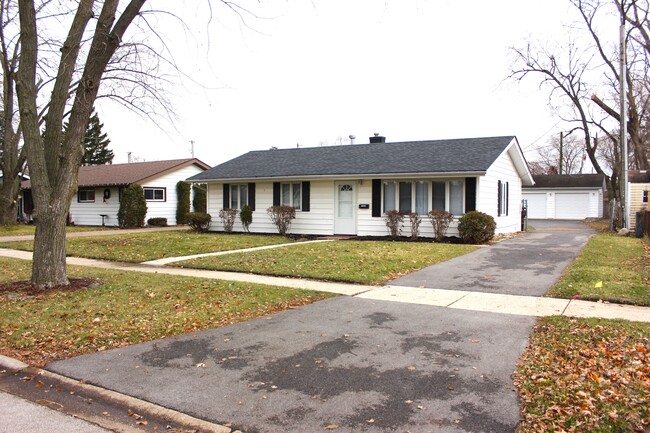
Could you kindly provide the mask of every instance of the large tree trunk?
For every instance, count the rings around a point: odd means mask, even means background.
[[[20,183],[19,179],[5,179],[0,187],[0,225],[6,225],[15,224],[17,221],[17,199],[20,188]]]
[[[38,49],[38,37],[36,11],[33,0],[18,0],[21,36],[20,64],[16,82],[22,128],[30,171],[35,211],[36,234],[34,256],[32,267],[32,284],[37,287],[50,287],[67,284],[65,256],[65,227],[71,199],[77,188],[77,174],[83,153],[83,137],[98,91],[99,84],[108,63],[121,41],[128,26],[137,15],[146,0],[131,0],[116,22],[116,12],[119,0],[104,0],[98,17],[93,9],[96,3],[92,0],[79,0],[67,36],[60,49],[61,55],[57,73],[50,96],[45,117],[45,132],[41,134],[41,119],[37,105],[38,93],[37,79]],[[74,72],[78,66],[80,51],[88,24],[93,18],[97,21],[80,79],[75,79]],[[69,111],[68,129],[63,135],[63,121]]]
[[[34,242],[33,264],[32,271],[32,285],[41,288],[51,288],[57,286],[69,284],[66,269],[66,246],[65,242],[67,217],[69,205],[67,198],[53,198],[45,212],[36,210],[34,217],[36,228]]]

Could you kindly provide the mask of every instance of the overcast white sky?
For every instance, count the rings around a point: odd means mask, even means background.
[[[539,90],[535,78],[522,85],[506,80],[510,67],[508,47],[523,44],[528,37],[545,40],[562,37],[570,9],[565,0],[418,0],[315,0],[311,1],[263,0],[263,4],[251,2],[248,8],[267,19],[246,19],[251,29],[241,25],[234,13],[217,6],[213,23],[206,24],[206,10],[195,9],[196,1],[178,1],[179,11],[192,33],[167,34],[176,59],[185,73],[206,86],[201,87],[186,79],[168,90],[178,117],[173,126],[163,123],[164,129],[114,104],[98,103],[98,110],[116,156],[114,163],[127,162],[127,152],[147,161],[190,157],[191,139],[195,142],[195,156],[213,166],[251,150],[334,144],[354,133],[357,143],[364,143],[376,132],[387,137],[387,141],[396,141],[506,135],[516,135],[529,160],[535,159],[534,145],[547,143],[550,135],[559,133],[561,127],[547,105],[547,92]]]

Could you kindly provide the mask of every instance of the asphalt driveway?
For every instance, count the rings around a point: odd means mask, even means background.
[[[530,296],[542,296],[560,277],[563,271],[572,261],[595,232],[579,221],[531,220],[528,224],[535,229],[518,237],[499,242],[488,248],[483,248],[471,253],[421,270],[391,281],[389,285],[497,293]]]
[[[535,319],[529,317],[446,310],[442,308],[344,297],[340,297],[241,324],[74,358],[49,364],[49,370],[146,400],[217,423],[228,424],[245,432],[323,432],[327,427],[342,432],[513,432],[519,418],[519,405],[510,379],[517,358],[523,350]]]
[[[510,377],[535,322],[534,317],[449,309],[431,306],[348,297],[339,297],[236,325],[107,351],[48,364],[49,370],[165,406],[209,421],[229,425],[244,432],[319,432],[331,430],[342,432],[514,432],[519,419],[519,403]],[[534,232],[460,258],[441,268],[436,266],[414,274],[417,278],[410,284],[506,293],[541,294],[553,283],[592,233],[577,222],[546,227],[538,223]],[[407,285],[406,277],[390,284]]]

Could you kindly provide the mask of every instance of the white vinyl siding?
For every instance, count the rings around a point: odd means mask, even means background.
[[[636,229],[636,213],[643,209],[648,209],[648,202],[643,200],[645,195],[647,201],[647,191],[650,190],[650,183],[628,183],[629,204],[630,212],[628,218],[628,225],[630,229]]]
[[[309,211],[296,212],[296,218],[292,221],[289,233],[294,234],[321,235],[334,234],[334,210],[335,190],[334,181],[329,180],[315,181],[308,179],[303,179],[310,182],[310,207]],[[255,209],[253,213],[253,221],[249,228],[252,233],[277,233],[277,228],[271,221],[266,210],[273,205],[273,182],[269,181],[256,182],[252,179],[245,182],[255,182]],[[223,204],[223,183],[211,182],[208,185],[208,194],[207,198],[208,206],[207,212],[213,216],[210,228],[211,231],[223,231],[223,226],[217,215]],[[288,185],[297,185],[297,188],[290,188],[289,196],[293,204],[297,204],[299,211],[302,200],[302,182],[282,182]],[[240,221],[237,217],[233,230],[237,232],[244,231]],[[282,184],[281,186],[281,200],[282,198]],[[297,191],[301,194],[299,199]]]
[[[71,220],[77,225],[85,225],[100,226],[102,222],[101,214],[108,215],[105,219],[105,226],[118,226],[117,214],[119,209],[119,202],[120,192],[118,187],[95,187],[95,203],[78,203],[76,193],[73,198],[70,209]],[[176,188],[177,183],[203,171],[205,171],[193,164],[152,179],[142,185],[143,189],[148,188],[158,189],[165,188],[165,201],[147,201],[147,210],[145,222],[150,218],[159,217],[167,218],[168,225],[176,224],[177,197]],[[103,194],[106,189],[110,189],[110,197],[105,200]]]
[[[501,154],[487,171],[485,176],[479,178],[477,184],[477,210],[490,215],[494,218],[497,225],[496,234],[515,232],[521,230],[521,202],[522,196],[521,189],[522,183],[509,151],[515,152],[514,145]],[[508,186],[508,190],[507,209],[501,209],[507,211],[505,214],[499,215],[499,180],[502,184],[507,182]]]

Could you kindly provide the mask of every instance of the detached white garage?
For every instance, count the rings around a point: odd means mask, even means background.
[[[605,176],[598,174],[578,174],[576,175],[539,175],[533,176],[536,185],[528,187],[523,187],[523,199],[527,201],[529,219],[558,219],[579,220],[587,218],[603,218],[603,201],[606,188]]]

